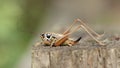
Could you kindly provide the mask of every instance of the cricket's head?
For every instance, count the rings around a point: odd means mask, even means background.
[[[52,33],[42,33],[40,36],[42,40],[42,42],[46,45],[50,45],[52,43],[53,37]]]

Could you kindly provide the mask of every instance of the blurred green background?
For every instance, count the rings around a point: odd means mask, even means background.
[[[70,22],[70,23],[76,18],[81,18],[87,22],[88,22],[91,24],[92,22],[93,26],[96,25],[95,28],[97,28],[97,26],[100,30],[102,25],[104,28],[101,29],[106,29],[107,26],[108,31],[112,29],[114,30],[112,31],[120,32],[119,29],[120,23],[120,1],[118,0],[0,0],[0,68],[16,68],[18,64],[21,59],[22,55],[29,49],[26,49],[32,47],[31,40],[32,42],[37,35],[38,39],[40,37],[38,36],[41,31],[54,31],[61,28],[61,25],[65,25],[66,22]],[[24,68],[26,67],[22,66],[18,68]],[[112,27],[108,28],[108,25]],[[32,62],[28,62],[29,64]],[[54,27],[49,27],[52,26]],[[29,51],[30,53],[30,48]],[[31,57],[30,55],[29,58]]]
[[[0,0],[0,68],[13,68],[16,63],[17,63],[21,56],[26,50],[29,46],[30,45],[28,45],[30,41],[34,36],[37,33],[35,32],[37,27],[38,27],[38,24],[41,25],[43,24],[41,23],[44,18],[45,14],[45,11],[49,4],[49,0],[48,1],[46,0]]]

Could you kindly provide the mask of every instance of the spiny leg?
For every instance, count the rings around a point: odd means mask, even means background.
[[[74,20],[74,21],[71,25],[63,34],[64,35],[70,32],[70,31],[75,24],[76,22],[77,24],[77,20]]]
[[[70,33],[67,34],[72,34],[73,33],[82,27],[93,39],[101,45],[106,45],[100,41],[92,35],[84,25],[80,25]]]
[[[85,24],[80,19],[76,19],[70,27],[63,33],[64,36],[58,40],[56,41],[55,46],[58,46],[60,45],[63,43],[68,39],[68,36],[78,30],[81,26],[94,40],[97,41],[100,45],[105,45],[100,41],[94,37],[88,30],[89,30],[94,33],[96,36],[100,37],[101,35],[98,34],[99,34],[94,31],[89,27]],[[77,23],[77,22],[81,22],[81,24],[75,29],[71,33],[70,31],[75,23]],[[87,29],[87,28],[89,28]],[[87,28],[86,27],[87,27]]]
[[[69,35],[75,32],[81,28],[81,25],[80,25],[75,28],[75,29],[68,33],[68,35]]]
[[[54,45],[56,46],[60,46],[62,44],[67,40],[68,40],[68,36],[78,30],[81,26],[79,25],[78,27],[73,30],[73,31],[66,34],[61,38],[60,39],[56,41]]]
[[[76,19],[76,21],[81,23],[81,26],[82,24],[85,28],[86,26],[86,30],[87,29],[96,35],[98,38],[103,36],[104,34],[104,33],[101,35],[100,35],[93,30],[88,26],[81,20],[80,19]]]
[[[63,34],[64,36],[63,37],[56,41],[55,46],[59,46],[63,43],[68,39],[69,34],[71,34],[77,30],[80,26],[79,26],[72,32],[69,31],[73,28],[74,24],[75,25],[76,22],[77,24],[77,20],[74,20],[74,21],[71,25]],[[53,45],[52,43],[51,46]]]
[[[87,30],[85,26],[81,25],[81,26],[92,38],[101,45],[106,45],[97,39]]]
[[[93,39],[101,45],[106,45],[100,41],[89,32],[87,28],[83,25],[79,25],[78,27],[71,32],[65,35],[69,35],[73,33],[82,27]]]
[[[67,34],[65,35],[54,43],[55,46],[59,46],[65,42],[68,38],[68,35],[70,34]]]

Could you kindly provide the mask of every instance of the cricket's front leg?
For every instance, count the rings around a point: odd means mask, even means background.
[[[55,45],[56,39],[55,39],[51,42],[50,47],[53,47]]]

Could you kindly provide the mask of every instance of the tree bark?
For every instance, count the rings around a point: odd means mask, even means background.
[[[110,42],[110,43],[104,46],[101,46],[96,43],[86,42],[81,43],[74,46],[68,47],[70,46],[62,46],[56,47],[42,46],[44,45],[33,46],[32,51],[32,68],[120,68],[120,39],[119,41],[117,40],[108,41]]]

